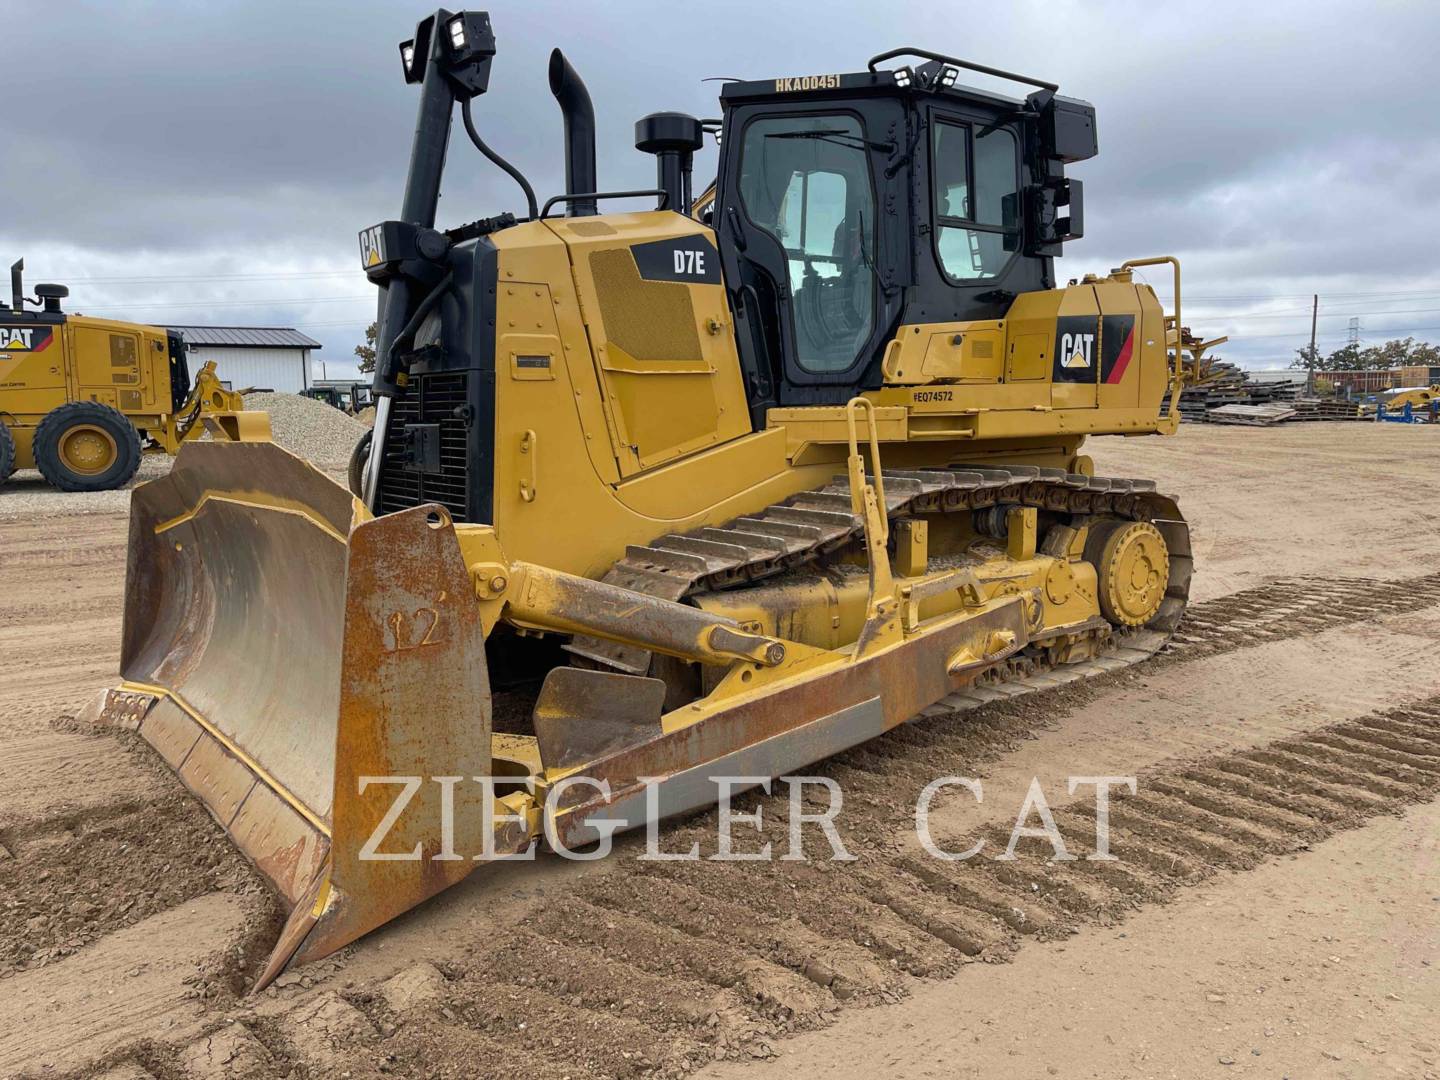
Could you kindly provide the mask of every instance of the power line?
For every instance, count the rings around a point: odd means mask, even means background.
[[[136,309],[165,309],[202,310],[215,307],[255,307],[306,305],[310,304],[365,301],[374,304],[375,295],[351,295],[326,297],[261,299],[138,303],[124,305],[125,310]],[[118,310],[117,304],[100,305],[99,310]]]
[[[1296,331],[1292,332],[1261,334],[1246,334],[1232,342],[1236,344],[1251,340],[1281,338],[1301,339],[1308,338],[1308,331]],[[1440,325],[1427,326],[1387,327],[1377,331],[1388,335],[1399,334],[1409,334],[1427,331],[1440,331]],[[1323,332],[1318,336],[1335,338],[1348,336],[1348,330]]]
[[[1302,316],[1292,313],[1260,313],[1233,315],[1193,315],[1187,312],[1187,320],[1194,318],[1213,318],[1219,321],[1231,322],[1258,319],[1270,319],[1277,318],[1294,319]],[[1440,308],[1396,309],[1380,311],[1365,311],[1358,313],[1368,317],[1378,317],[1390,315],[1438,312]],[[1317,315],[1319,319],[1347,319],[1355,316],[1348,310],[1341,313]],[[1307,309],[1303,315],[1308,317],[1310,313]]]
[[[1315,294],[1200,294],[1187,292],[1182,292],[1182,298],[1190,300],[1246,301],[1286,300],[1308,300]],[[1320,293],[1321,297],[1360,298],[1366,297],[1401,298],[1425,297],[1438,294],[1436,288],[1432,287],[1424,290],[1406,291],[1361,292],[1328,291]],[[1172,297],[1167,293],[1157,289],[1156,294],[1167,301]]]
[[[363,277],[363,271],[352,269],[341,271],[314,271],[234,274],[189,274],[142,276],[101,276],[89,277],[64,274],[50,274],[27,271],[28,276],[37,280],[54,278],[67,282],[84,282],[100,284],[144,284],[185,283],[199,281],[295,280],[312,278]]]

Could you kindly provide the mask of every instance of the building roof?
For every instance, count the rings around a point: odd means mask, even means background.
[[[321,343],[292,328],[273,327],[205,326],[172,326],[167,329],[182,331],[187,343],[194,345],[246,348],[285,348],[320,349]]]

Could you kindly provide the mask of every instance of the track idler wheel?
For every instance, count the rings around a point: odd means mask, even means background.
[[[1103,520],[1092,525],[1086,545],[1085,557],[1096,566],[1099,605],[1104,616],[1113,623],[1131,627],[1143,626],[1156,615],[1164,599],[1169,578],[1169,552],[1162,534],[1151,523]]]

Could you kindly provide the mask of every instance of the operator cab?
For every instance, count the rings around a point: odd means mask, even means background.
[[[879,388],[884,347],[902,325],[1002,318],[1016,295],[1055,287],[1052,263],[1063,242],[1083,235],[1080,182],[1065,179],[1064,165],[1096,155],[1094,107],[1056,94],[1054,85],[909,48],[873,57],[868,72],[728,83],[722,91],[723,121],[719,175],[710,221],[716,231],[752,412],[758,420],[771,405],[841,403],[859,389]],[[1024,101],[958,85],[962,67],[1038,87]],[[880,62],[907,55],[929,58],[920,66],[879,71]]]

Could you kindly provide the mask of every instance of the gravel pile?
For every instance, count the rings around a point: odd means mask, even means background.
[[[355,444],[374,422],[364,423],[324,403],[292,394],[266,392],[245,395],[245,408],[269,412],[274,441],[310,462],[344,485],[347,465]],[[62,493],[48,486],[36,470],[20,470],[0,485],[0,522],[74,513],[123,513],[128,510],[131,487],[167,474],[174,459],[164,455],[145,454],[133,484],[118,490],[89,493]],[[199,437],[209,439],[208,431]]]
[[[269,412],[273,438],[276,443],[318,466],[330,470],[345,467],[357,442],[367,429],[367,425],[322,402],[288,393],[258,392],[244,396],[245,409]]]
[[[116,490],[97,492],[62,492],[50,487],[37,470],[19,470],[0,485],[0,522],[73,514],[128,514],[131,489],[138,484],[166,475],[170,469],[173,459],[164,455],[144,455],[132,485]]]

